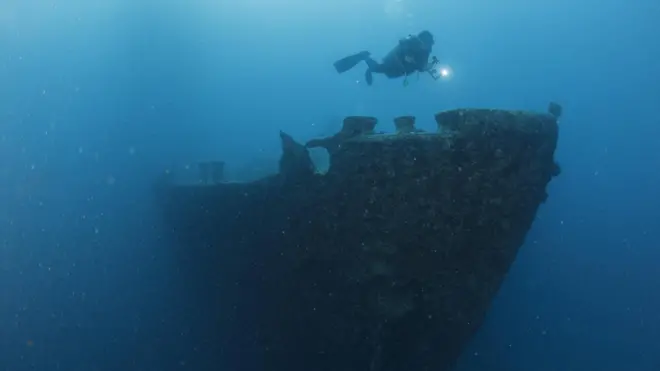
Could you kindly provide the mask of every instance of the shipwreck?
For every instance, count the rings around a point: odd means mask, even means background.
[[[376,134],[377,120],[372,117],[347,117],[340,133],[301,144],[281,132],[282,152],[278,174],[248,183],[227,182],[222,179],[223,163],[200,164],[200,180],[194,184],[179,184],[165,176],[159,181],[158,198],[167,224],[189,269],[186,275],[203,275],[213,289],[198,295],[217,295],[221,309],[211,322],[218,337],[218,350],[227,363],[241,362],[245,370],[332,371],[371,371],[450,370],[484,319],[488,309],[535,218],[538,207],[547,199],[546,186],[560,171],[554,157],[558,139],[560,105],[551,103],[546,113],[481,109],[455,109],[436,114],[437,133],[416,129],[414,116],[397,117],[394,134]],[[325,147],[330,155],[330,166],[326,173],[317,172],[309,156],[308,147]]]

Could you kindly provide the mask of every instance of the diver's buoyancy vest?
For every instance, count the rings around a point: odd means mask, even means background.
[[[415,64],[406,63],[405,58],[406,56],[403,47],[404,42],[410,42],[416,37],[411,35],[406,38],[400,41],[383,59],[382,63],[392,70],[397,69],[400,74],[403,75],[409,74],[415,72],[416,68]],[[413,57],[415,55],[410,55]]]

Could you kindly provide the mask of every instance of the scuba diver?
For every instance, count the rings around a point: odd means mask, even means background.
[[[363,51],[343,58],[335,62],[334,66],[338,73],[342,73],[351,69],[361,62],[366,62],[368,68],[365,74],[365,79],[368,85],[372,85],[373,81],[373,73],[379,73],[383,74],[389,78],[397,78],[405,76],[404,85],[407,86],[407,76],[415,72],[427,72],[435,79],[439,78],[438,72],[434,67],[438,63],[438,59],[434,56],[429,62],[429,58],[434,42],[433,35],[428,31],[424,30],[415,36],[411,35],[399,41],[398,45],[393,48],[385,57],[381,64],[371,58],[371,53],[367,51]]]

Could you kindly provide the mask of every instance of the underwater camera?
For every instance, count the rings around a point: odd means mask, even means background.
[[[427,70],[428,72],[435,81],[440,79],[445,80],[450,79],[453,74],[452,68],[446,65],[441,65],[438,59],[434,56],[431,61]]]

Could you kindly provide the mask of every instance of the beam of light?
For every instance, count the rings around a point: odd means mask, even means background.
[[[439,80],[449,80],[453,77],[454,73],[452,68],[448,65],[440,65],[435,67],[436,68],[436,72]]]
[[[442,80],[451,80],[451,79],[454,75],[454,71],[450,66],[446,65],[442,65],[437,67],[438,69],[438,74]]]

